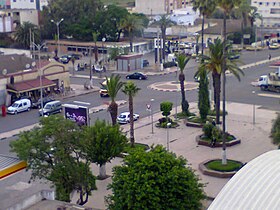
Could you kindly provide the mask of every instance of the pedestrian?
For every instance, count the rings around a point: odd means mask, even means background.
[[[79,72],[80,70],[80,64],[78,62],[77,69]]]
[[[271,60],[271,54],[269,54],[268,57],[269,60]]]

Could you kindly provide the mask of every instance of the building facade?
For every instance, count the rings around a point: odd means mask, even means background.
[[[142,13],[146,15],[152,16],[165,14],[169,14],[173,12],[173,11],[177,9],[184,8],[191,5],[191,0],[151,0],[135,0],[135,11],[139,13]]]
[[[43,6],[46,6],[48,4],[48,0],[0,0],[0,9],[31,9],[42,10]]]
[[[280,0],[272,0],[274,1],[268,0],[252,0],[251,3],[251,5],[257,7],[257,12],[261,14],[263,18],[263,23],[264,27],[279,27],[280,25]],[[261,25],[261,21],[259,20],[257,20],[257,25],[259,26]]]

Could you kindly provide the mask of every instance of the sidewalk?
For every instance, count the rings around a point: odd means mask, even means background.
[[[276,116],[276,112],[262,109],[260,106],[256,106],[256,124],[253,126],[253,119],[252,115],[253,107],[251,104],[243,104],[228,102],[227,107],[228,114],[226,118],[226,123],[227,131],[241,139],[241,144],[227,148],[227,158],[238,160],[245,163],[266,152],[278,148],[272,144],[269,137],[272,121]],[[213,148],[197,145],[195,138],[198,135],[202,133],[201,128],[186,127],[181,119],[179,127],[169,130],[170,142],[170,150],[178,155],[181,155],[187,159],[190,166],[194,169],[201,179],[201,182],[206,184],[205,191],[208,197],[215,198],[220,191],[229,179],[216,178],[204,175],[198,170],[198,164],[208,159],[221,158],[222,148]],[[151,119],[147,117],[135,122],[135,136],[136,142],[143,143],[150,145],[155,144],[161,144],[166,146],[167,142],[167,130],[165,129],[154,127],[154,134],[151,133]],[[98,190],[93,192],[86,206],[105,209],[104,197],[111,192],[107,190],[107,186],[112,180],[109,178],[102,181],[97,181]],[[112,175],[112,167],[121,164],[121,158],[116,158],[106,165],[107,170],[107,174]],[[197,112],[197,103],[190,103],[190,110],[193,112]],[[92,164],[93,174],[98,175],[99,168],[96,165]],[[161,113],[155,113],[154,118],[155,122],[161,117]],[[123,127],[124,131],[129,131],[129,125],[125,125]]]

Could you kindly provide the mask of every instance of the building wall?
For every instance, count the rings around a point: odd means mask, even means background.
[[[258,9],[258,13],[260,13],[263,17],[263,21],[264,27],[280,26],[280,0],[272,0],[274,1],[266,0],[252,0],[251,3],[251,5],[257,7]],[[257,20],[257,25],[259,26],[261,25],[261,21],[259,20]]]
[[[22,24],[24,23],[22,22],[28,22],[32,23],[36,25],[39,25],[38,11],[34,9],[30,10],[21,10],[19,11],[20,15],[19,16],[21,25]]]
[[[11,9],[36,9],[36,0],[12,0],[11,3]]]

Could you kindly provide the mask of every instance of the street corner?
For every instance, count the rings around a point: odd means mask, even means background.
[[[169,92],[179,92],[180,90],[180,83],[175,81],[171,81],[167,82],[160,82],[152,84],[149,86],[147,87],[154,90]],[[189,91],[193,90],[198,89],[199,85],[199,83],[195,82],[191,82],[187,81],[189,82],[185,82],[184,86],[186,91]]]

